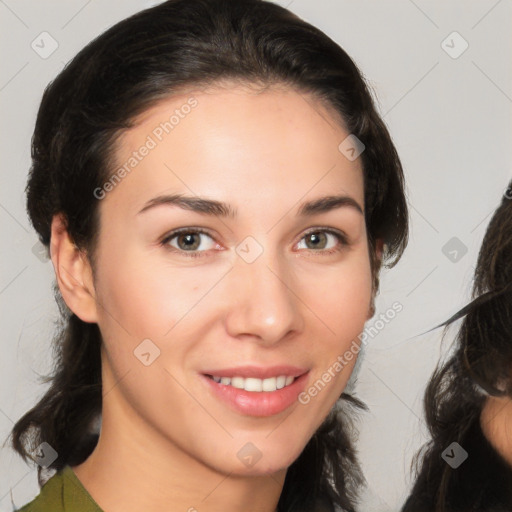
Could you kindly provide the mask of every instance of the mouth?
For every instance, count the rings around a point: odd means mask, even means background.
[[[205,375],[214,381],[214,382],[251,392],[274,392],[291,385],[295,381],[296,377],[283,375],[263,379],[251,377],[244,378],[240,376],[224,377],[213,375]]]
[[[202,378],[215,398],[237,412],[247,416],[254,416],[267,417],[281,413],[297,403],[298,396],[303,390],[306,384],[309,373],[308,369],[286,366],[277,366],[266,368],[248,366],[236,368],[219,370],[211,370],[201,374]]]

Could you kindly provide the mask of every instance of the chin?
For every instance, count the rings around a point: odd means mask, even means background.
[[[241,464],[229,469],[228,474],[235,475],[242,477],[247,476],[256,477],[265,476],[282,472],[285,472],[292,465],[296,458],[292,459],[283,457],[282,459],[268,460],[261,459],[252,466],[245,467]]]
[[[303,443],[296,443],[292,444],[288,443],[283,443],[276,445],[266,447],[258,462],[246,469],[245,474],[258,475],[271,474],[287,470],[298,458],[306,445]]]
[[[285,443],[280,436],[271,442],[263,436],[259,439],[254,436],[235,441],[235,448],[232,444],[227,450],[223,449],[224,456],[214,457],[208,461],[210,467],[224,474],[240,476],[262,476],[285,471],[291,466],[300,455],[305,445],[304,441],[291,442],[289,437]],[[210,450],[210,453],[215,453],[215,450]]]

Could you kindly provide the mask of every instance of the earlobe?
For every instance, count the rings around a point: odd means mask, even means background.
[[[66,225],[65,218],[62,214],[57,214],[52,218],[50,249],[50,254],[60,292],[68,308],[85,322],[93,323],[97,322],[97,307],[90,263],[85,253],[76,246],[69,235]]]
[[[375,247],[376,254],[376,258],[379,263],[379,267],[381,266],[384,249],[384,243],[383,239],[377,239],[375,244],[376,248]]]
[[[370,320],[375,314],[375,294],[373,294],[371,300],[368,313],[367,320]]]
[[[382,239],[377,239],[375,242],[375,253],[371,256],[374,258],[373,273],[373,278],[372,295],[371,299],[368,313],[367,320],[370,320],[375,314],[376,309],[375,306],[375,298],[379,288],[379,274],[382,263],[383,254],[384,250],[384,243]]]

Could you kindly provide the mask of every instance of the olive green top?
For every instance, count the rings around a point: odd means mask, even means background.
[[[70,466],[66,466],[50,478],[43,486],[39,494],[35,499],[16,511],[17,512],[103,512],[84,487],[73,471]]]
[[[73,471],[70,466],[66,466],[59,471],[44,484],[38,496],[33,500],[14,512],[103,512],[84,487]],[[320,500],[315,508],[315,512],[330,512],[334,511],[331,505]]]

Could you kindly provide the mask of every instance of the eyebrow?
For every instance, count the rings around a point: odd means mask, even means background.
[[[138,213],[140,214],[158,206],[164,205],[177,206],[183,209],[206,215],[235,218],[238,211],[228,204],[220,201],[197,197],[185,196],[181,194],[173,194],[158,196],[148,201]],[[312,200],[301,204],[298,210],[298,215],[303,217],[328,212],[343,207],[347,207],[355,209],[359,213],[363,214],[363,209],[356,200],[349,196],[343,195],[331,195]]]

